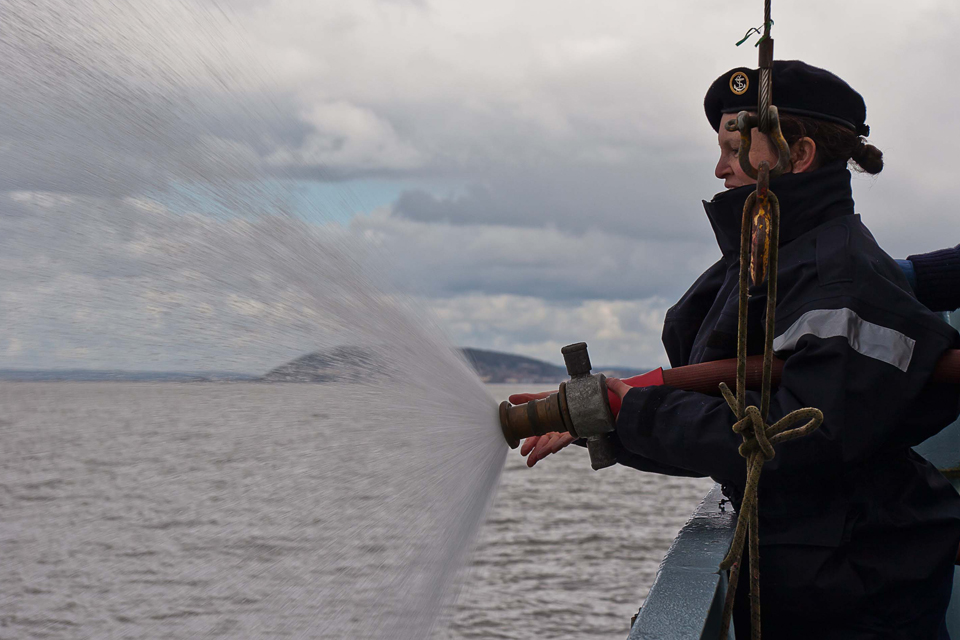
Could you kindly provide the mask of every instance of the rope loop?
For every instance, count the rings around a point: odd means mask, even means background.
[[[762,454],[765,462],[775,457],[775,452],[769,439],[766,426],[758,408],[751,405],[745,411],[746,415],[733,426],[733,431],[741,435],[744,440],[739,449],[740,456],[748,459],[753,452],[758,451]]]

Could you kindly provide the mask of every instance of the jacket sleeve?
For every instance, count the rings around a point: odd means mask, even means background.
[[[919,301],[933,311],[951,311],[960,308],[960,245],[952,249],[945,249],[924,254],[912,255],[907,258],[913,266],[916,283],[915,290]]]
[[[705,477],[705,474],[678,467],[663,464],[646,457],[627,450],[620,441],[616,432],[612,432],[609,436],[613,445],[617,463],[637,470],[672,476],[691,477]],[[573,443],[586,448],[586,439],[580,438]]]
[[[787,489],[792,484],[829,483],[848,466],[859,464],[885,447],[903,447],[916,444],[948,424],[957,415],[957,391],[954,387],[933,398],[923,392],[938,357],[955,342],[956,332],[930,313],[897,314],[846,296],[807,304],[777,322],[778,332],[773,347],[785,360],[781,384],[771,399],[769,422],[773,422],[801,407],[817,407],[824,413],[823,425],[809,436],[778,445],[777,456],[764,467],[765,483]],[[722,398],[665,387],[631,389],[624,399],[616,431],[624,448],[661,464],[682,468],[742,487],[746,467],[737,450],[743,439],[731,430],[735,418]],[[759,393],[749,392],[748,404],[759,405]],[[922,399],[934,406],[917,406]]]

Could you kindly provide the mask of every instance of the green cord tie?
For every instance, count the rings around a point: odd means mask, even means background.
[[[739,46],[745,42],[755,33],[761,36],[759,40],[755,43],[755,47],[760,45],[765,40],[769,38],[769,29],[775,23],[772,19],[758,27],[750,28],[742,39],[735,44]]]

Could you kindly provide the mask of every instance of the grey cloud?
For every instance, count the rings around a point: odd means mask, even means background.
[[[557,186],[556,193],[542,194],[519,179],[498,190],[477,187],[460,196],[440,198],[421,192],[406,192],[394,206],[391,215],[357,219],[351,227],[354,233],[374,237],[388,258],[395,283],[406,290],[437,296],[454,296],[471,290],[485,295],[508,294],[539,297],[552,302],[599,299],[616,300],[643,299],[654,296],[675,300],[719,254],[710,226],[696,197],[678,184],[662,183],[656,197],[665,203],[656,208],[638,194],[619,203],[614,200],[588,205],[588,186],[581,201],[560,197],[577,191],[576,185]],[[897,258],[957,244],[956,205],[951,195],[927,191],[912,183],[902,167],[895,163],[876,179],[854,174],[853,185],[858,211],[883,248]]]
[[[615,239],[607,249],[622,251],[618,259],[627,260],[641,248],[647,256],[665,256],[664,272],[691,274],[669,267],[683,256],[716,255],[716,242],[699,200],[720,184],[705,172],[686,176],[679,163],[664,162],[664,171],[622,168],[607,171],[563,168],[548,176],[536,171],[517,176],[498,175],[459,194],[441,197],[422,191],[405,191],[391,209],[396,220],[435,226],[464,227],[464,231],[444,230],[452,242],[469,243],[483,225],[502,227],[503,243],[517,246],[518,254],[531,253],[530,242],[545,242],[565,236],[575,238],[591,233],[605,234]],[[930,178],[920,179],[896,156],[890,153],[886,169],[877,177],[853,173],[853,186],[856,208],[883,248],[896,258],[960,243],[956,222],[956,197],[943,187],[931,189]],[[605,257],[601,246],[584,243],[583,251],[599,251]],[[520,230],[543,229],[544,234],[527,233]],[[550,228],[561,232],[551,236]],[[516,241],[523,237],[526,247]]]
[[[690,166],[664,153],[660,158],[638,159],[626,165],[599,167],[587,165],[558,164],[514,173],[489,171],[482,183],[471,185],[465,193],[440,198],[421,190],[403,193],[392,209],[397,216],[418,222],[442,222],[457,225],[500,225],[514,227],[554,227],[572,233],[595,231],[641,239],[705,242],[711,241],[712,235],[700,202],[701,198],[709,199],[721,184],[707,171],[692,172]],[[704,155],[702,166],[710,167],[710,160]]]
[[[516,221],[517,217],[506,212],[502,204],[495,201],[489,189],[478,185],[471,185],[466,195],[440,198],[421,190],[407,191],[403,192],[393,207],[393,211],[401,217],[423,222],[452,222],[460,224],[478,224],[483,222],[492,223],[509,224]]]
[[[597,299],[620,300],[659,296],[669,299],[677,298],[701,272],[720,256],[715,244],[689,239],[643,239],[597,230],[580,234],[566,233],[557,229],[516,228],[503,226],[460,226],[414,222],[394,217],[374,217],[354,220],[350,228],[352,234],[376,245],[385,272],[389,273],[394,284],[406,292],[436,297],[471,292],[493,295],[502,293],[568,302]]]

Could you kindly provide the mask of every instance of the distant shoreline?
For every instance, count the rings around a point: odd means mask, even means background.
[[[252,382],[260,380],[260,376],[227,372],[165,372],[79,369],[57,370],[0,369],[0,381],[17,382]]]
[[[250,382],[273,383],[347,383],[364,381],[377,372],[377,355],[362,348],[346,346],[305,355],[272,369],[263,375],[247,374],[224,371],[168,372],[83,369],[0,369],[0,382]],[[482,381],[489,384],[556,384],[568,378],[564,367],[524,356],[507,353],[463,347],[460,352],[472,366]],[[594,371],[604,373],[609,376],[625,378],[644,373],[650,369],[618,367],[594,367]]]

